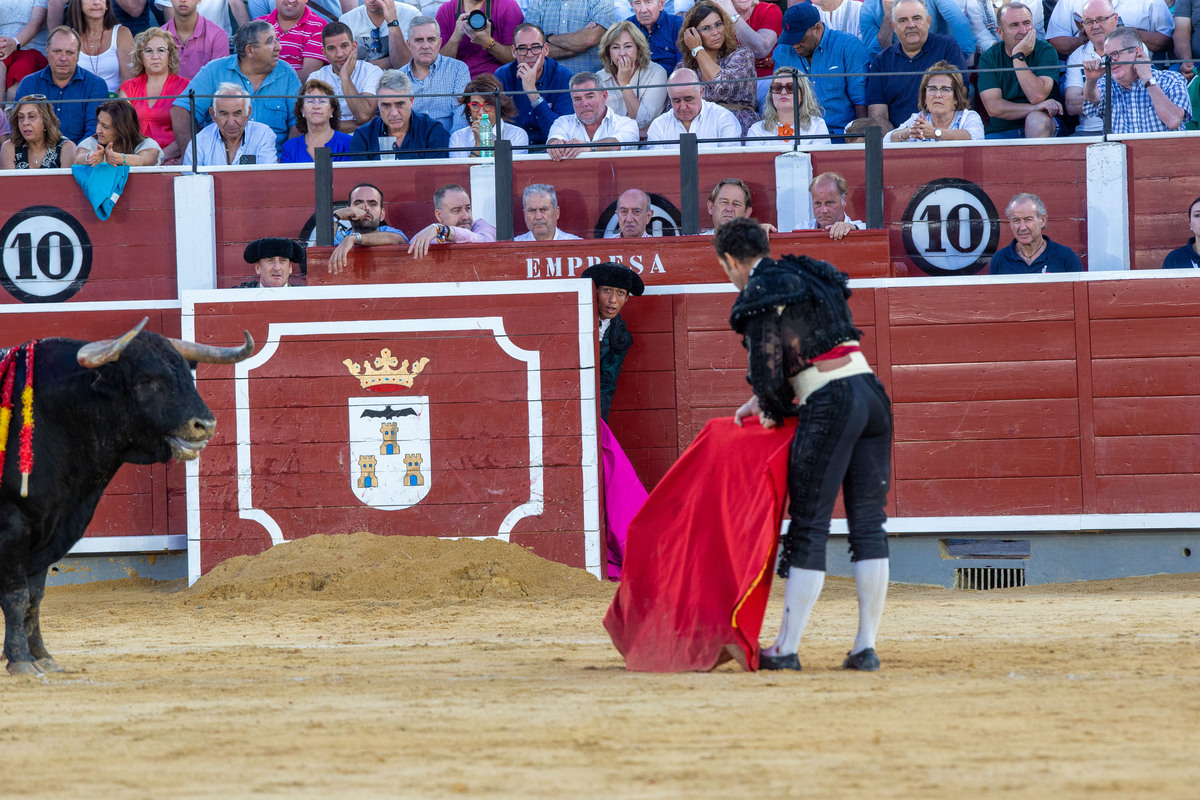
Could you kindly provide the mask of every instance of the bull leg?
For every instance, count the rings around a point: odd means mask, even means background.
[[[0,603],[5,619],[5,642],[3,652],[7,662],[7,671],[11,674],[41,674],[30,651],[25,626],[29,605],[29,594],[27,586],[23,585],[19,588],[0,591]]]
[[[40,605],[45,593],[45,585],[47,570],[43,570],[39,573],[28,578],[29,603],[25,618],[25,630],[30,652],[35,660],[35,665],[45,672],[60,672],[64,671],[62,667],[58,665],[46,649],[42,639],[40,628]]]
[[[27,551],[29,531],[11,519],[0,516],[0,609],[3,613],[5,625],[3,655],[7,662],[7,671],[11,674],[41,674],[30,651],[25,628],[25,622],[29,607],[29,589],[26,575]]]

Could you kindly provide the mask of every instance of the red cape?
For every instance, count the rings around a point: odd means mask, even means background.
[[[759,655],[758,640],[772,579],[781,521],[787,496],[787,465],[795,421],[767,431],[751,416],[738,428],[731,418],[712,419],[655,488],[628,528],[622,581],[603,623],[630,670],[660,672],[710,670],[732,656],[747,670],[757,670]]]

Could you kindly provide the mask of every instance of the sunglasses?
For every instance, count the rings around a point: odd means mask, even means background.
[[[770,94],[791,94],[795,84],[786,84],[774,83],[770,85]]]

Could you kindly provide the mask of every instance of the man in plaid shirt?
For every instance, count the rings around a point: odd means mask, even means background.
[[[549,48],[548,55],[573,73],[586,72],[598,73],[603,70],[597,46],[605,30],[617,20],[612,0],[531,0],[525,15],[525,22],[537,25],[546,33],[546,42]]]
[[[1193,113],[1184,78],[1179,73],[1155,70],[1150,65],[1149,55],[1135,30],[1119,26],[1106,37],[1104,47],[1105,56],[1111,58],[1112,96],[1111,133],[1136,133],[1181,130]],[[1084,114],[1103,119],[1105,112],[1106,77],[1101,59],[1084,61]]]
[[[410,62],[401,68],[400,72],[410,79],[413,89],[413,110],[426,115],[438,122],[449,132],[466,126],[466,121],[457,102],[470,79],[469,69],[463,62],[440,54],[442,44],[439,26],[434,18],[422,15],[414,18],[409,24],[407,45],[412,57]]]

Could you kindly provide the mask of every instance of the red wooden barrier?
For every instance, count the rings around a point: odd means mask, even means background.
[[[557,286],[476,283],[333,290],[298,289],[208,293],[194,297],[196,339],[213,343],[235,340],[244,327],[263,345],[253,358],[230,370],[200,367],[199,386],[219,419],[237,422],[221,426],[199,465],[199,558],[194,575],[233,555],[259,552],[272,544],[312,534],[367,530],[383,534],[506,537],[547,557],[577,566],[599,567],[594,313],[588,284],[578,281]],[[389,352],[400,363],[391,367],[374,362]]]

